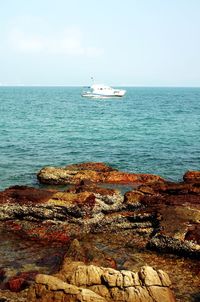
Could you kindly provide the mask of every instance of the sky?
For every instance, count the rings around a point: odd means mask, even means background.
[[[91,77],[95,78],[95,82],[112,85],[129,86],[200,86],[200,0],[87,0],[0,0],[0,85],[51,85],[78,86],[91,84]]]

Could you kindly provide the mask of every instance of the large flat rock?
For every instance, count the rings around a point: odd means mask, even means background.
[[[79,184],[83,181],[87,181],[95,183],[104,183],[123,184],[134,183],[140,184],[144,183],[161,182],[165,181],[160,176],[148,174],[143,174],[131,173],[119,171],[103,163],[85,163],[81,164],[77,164],[64,167],[45,167],[40,170],[37,175],[38,179],[41,183],[48,184]]]

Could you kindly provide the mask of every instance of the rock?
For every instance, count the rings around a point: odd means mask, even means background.
[[[90,184],[81,180],[79,185],[74,185],[65,191],[51,190],[44,190],[26,187],[12,187],[0,193],[0,219],[6,230],[15,232],[23,237],[28,237],[33,240],[54,241],[59,241],[63,243],[68,243],[74,238],[82,236],[89,233],[112,232],[118,232],[121,230],[131,230],[132,234],[139,234],[149,239],[148,247],[178,254],[198,257],[199,253],[200,236],[199,232],[200,218],[200,187],[198,183],[188,182],[177,183],[160,181],[153,177],[156,182],[148,183],[138,186],[136,190],[129,191],[123,196],[119,191],[98,186],[94,183]],[[115,171],[104,166],[94,165],[94,171],[90,170],[84,170],[87,164],[80,166],[74,166],[70,168],[71,177],[79,179],[80,172],[82,176],[89,171],[106,181],[106,177],[114,176],[116,181],[122,182],[123,172]],[[137,175],[138,179],[153,180],[145,176]],[[126,173],[127,179],[131,179],[132,175]],[[116,265],[111,258],[110,265],[112,266]],[[92,170],[92,163],[88,165]],[[169,238],[170,240],[164,240],[163,238]],[[170,239],[174,243],[171,246]],[[190,240],[191,244],[187,245]],[[169,248],[166,247],[168,242]]]
[[[156,235],[151,238],[147,247],[164,252],[172,253],[188,257],[193,257],[198,258],[200,254],[200,189],[199,184],[191,182],[187,183],[178,183],[167,182],[163,183],[157,183],[146,186],[142,185],[136,189],[144,195],[139,202],[145,207],[145,212],[155,213],[154,220],[152,220],[152,225],[154,226],[154,230],[153,234]]]
[[[56,224],[49,221],[41,223],[23,220],[15,220],[13,221],[6,221],[2,223],[2,224],[7,231],[10,231],[15,233],[19,235],[20,237],[28,239],[35,241],[54,242],[68,243],[71,239],[74,231],[77,235],[79,231],[80,233],[80,227],[78,230],[76,225],[76,230],[74,230],[71,226],[69,230],[69,226],[65,224],[60,226],[59,224]]]
[[[52,185],[61,184],[79,184],[83,181],[87,180],[93,182],[103,182],[103,178],[104,172],[100,172],[88,170],[78,170],[76,171],[72,170],[68,170],[65,168],[46,167],[42,169],[41,169],[37,175],[38,179],[41,183],[48,184],[54,184]]]
[[[34,280],[37,274],[37,272],[22,272],[20,273],[19,273],[15,276],[12,277],[7,281],[6,286],[10,291],[14,292],[18,292],[23,290],[30,285],[30,282]]]
[[[68,250],[67,250],[65,258],[60,268],[60,272],[64,273],[66,276],[65,272],[67,271],[71,271],[71,263],[78,262],[82,263],[83,264],[87,264],[89,263],[98,266],[102,266],[107,267],[116,268],[116,262],[113,258],[109,257],[106,253],[98,249],[94,246],[92,244],[86,243],[81,243],[76,239],[74,239],[69,246]]]
[[[89,192],[85,191],[82,191],[78,193],[51,191],[18,186],[17,188],[13,187],[2,192],[0,192],[0,199],[2,202],[0,205],[0,219],[7,230],[13,231],[23,237],[29,237],[33,240],[38,240],[55,241],[68,242],[71,237],[90,232],[96,223],[101,220],[105,213],[116,211],[123,207],[123,197],[118,191],[106,189],[90,188]]]
[[[139,271],[139,275],[140,279],[145,286],[161,286],[162,284],[158,274],[156,270],[155,271],[152,267],[146,266]]]
[[[28,298],[29,301],[38,301],[42,302],[53,301],[67,301],[74,302],[78,301],[83,302],[91,302],[95,301],[100,302],[106,302],[106,299],[98,295],[92,291],[84,288],[80,288],[76,286],[67,283],[53,276],[50,276],[39,274],[36,279],[36,283],[35,286],[34,286],[29,289]]]
[[[93,183],[89,183],[89,184],[85,181],[84,181],[80,184],[76,185],[72,185],[65,191],[67,192],[77,194],[75,193],[87,192],[91,192],[94,194],[98,194],[102,196],[108,196],[106,195],[112,196],[118,194],[119,194],[119,190],[115,189],[112,189],[104,187],[97,186],[97,184]]]
[[[4,268],[0,268],[0,282],[1,282],[5,279],[6,273],[5,269]]]
[[[70,170],[76,171],[85,170],[90,170],[98,172],[108,172],[117,170],[115,169],[110,166],[105,164],[106,163],[96,162],[85,162],[87,163],[74,164],[66,166],[65,169]]]
[[[36,283],[29,290],[28,299],[31,301],[39,301],[41,302],[57,298],[57,301],[84,301],[131,302],[129,301],[152,302],[157,301],[174,302],[175,300],[174,296],[170,288],[170,283],[168,275],[161,271],[157,271],[150,267],[146,266],[142,267],[139,272],[125,271],[119,271],[109,268],[99,267],[91,265],[85,265],[78,262],[71,262],[71,269],[66,266],[66,272],[67,278],[63,281],[56,276],[38,275],[36,278]],[[63,271],[61,276],[64,276]]]
[[[184,174],[183,179],[184,181],[190,183],[190,182],[195,183],[200,183],[200,171],[188,171]]]
[[[0,291],[0,302],[27,302],[27,289],[24,290],[19,292],[12,292],[9,290],[5,290],[5,289]]]
[[[147,247],[151,249],[160,251],[164,253],[170,253],[177,254],[182,256],[195,258],[199,259],[200,253],[200,245],[185,240],[185,241],[176,238],[163,235],[158,233],[158,234],[153,237],[148,243]]]
[[[184,239],[190,241],[191,241],[198,244],[199,246],[200,244],[200,224],[190,224],[190,226],[189,226],[186,234]]]
[[[29,205],[33,204],[34,205],[40,203],[44,203],[51,198],[55,192],[50,190],[39,190],[35,188],[31,187],[23,186],[13,186],[0,193],[0,204],[6,204],[4,203],[14,204],[25,205],[23,204]]]
[[[41,169],[37,175],[38,179],[41,183],[56,184],[79,184],[84,181],[87,181],[95,183],[108,183],[119,184],[138,183],[146,183],[163,182],[164,180],[160,177],[155,175],[147,174],[138,174],[123,172],[111,168],[111,167],[107,166],[103,163],[86,163],[80,164],[67,166],[63,168],[49,167],[45,167]]]
[[[95,204],[95,195],[90,192],[83,192],[75,194],[71,193],[59,192],[53,195],[51,199],[48,200],[46,204],[55,206],[64,207],[68,213],[76,217],[83,217],[85,214],[86,216],[90,215],[93,208]]]
[[[141,203],[140,202],[143,198],[144,194],[141,192],[134,190],[135,191],[130,191],[125,193],[124,198],[124,204],[125,204],[129,207],[127,208],[133,209],[141,206]]]
[[[158,302],[163,301],[161,302],[175,301],[172,291],[168,288],[165,287],[164,289],[161,287],[157,286],[153,286],[149,288],[149,294],[153,299],[153,301]]]

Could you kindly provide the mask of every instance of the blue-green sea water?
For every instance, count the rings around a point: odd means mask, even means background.
[[[127,88],[127,93],[124,98],[116,99],[93,100],[80,97],[82,87],[0,87],[0,189],[18,184],[38,186],[36,174],[42,167],[47,165],[62,166],[69,164],[90,161],[98,161],[105,162],[121,170],[140,173],[154,173],[171,180],[181,180],[186,170],[200,170],[200,88]]]

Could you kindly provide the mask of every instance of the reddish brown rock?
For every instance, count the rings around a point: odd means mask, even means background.
[[[185,240],[191,241],[197,243],[199,246],[200,244],[200,224],[190,224],[190,226],[188,228],[187,232],[185,236]]]
[[[115,211],[121,207],[123,203],[123,198],[121,194],[114,190],[99,188],[91,188],[89,192],[85,191],[82,189],[77,193],[40,190],[26,187],[14,187],[1,192],[0,193],[0,197],[4,201],[0,205],[0,219],[7,230],[13,231],[23,237],[28,237],[33,240],[58,241],[63,242],[68,242],[71,237],[90,232],[91,229],[97,221],[100,221],[104,215],[103,212]]]
[[[24,289],[29,285],[31,281],[34,281],[36,276],[39,273],[34,271],[35,272],[25,272],[19,273],[15,276],[10,278],[7,282],[6,285],[9,290],[13,292],[18,292]]]
[[[147,211],[156,213],[160,220],[155,221],[155,231],[156,236],[152,237],[148,245],[151,248],[165,252],[176,253],[176,254],[198,258],[200,255],[199,234],[200,218],[200,194],[199,185],[196,183],[176,183],[167,182],[160,184],[159,183],[146,186],[142,186],[137,189],[144,194],[142,199],[139,202],[144,205]]]
[[[71,193],[67,192],[56,192],[52,197],[52,198],[47,201],[46,204],[47,205],[65,208],[67,213],[75,217],[83,217],[83,216],[87,217],[91,216],[93,208],[94,208],[95,204],[95,195],[90,192]]]
[[[81,164],[68,166],[64,168],[46,167],[40,170],[37,176],[41,183],[56,184],[79,184],[83,181],[88,181],[96,183],[104,183],[123,184],[127,184],[131,183],[138,184],[144,183],[163,182],[164,180],[160,177],[155,175],[147,174],[138,174],[118,171],[111,168],[102,163],[85,163]]]
[[[75,185],[64,192],[44,190],[24,187],[14,187],[6,190],[0,193],[0,219],[3,223],[6,229],[15,232],[23,237],[28,237],[34,240],[69,242],[72,238],[89,233],[107,232],[109,231],[116,232],[120,230],[130,230],[135,233],[151,236],[152,248],[155,241],[155,247],[162,246],[163,250],[167,250],[166,246],[171,244],[166,238],[171,239],[173,247],[168,248],[175,253],[181,254],[181,246],[183,246],[184,254],[195,255],[195,257],[200,253],[199,242],[200,200],[200,193],[199,184],[195,183],[188,183],[156,182],[141,185],[135,190],[127,192],[123,198],[119,191],[96,186],[95,184],[90,184],[81,181],[81,185]],[[121,182],[124,176],[123,172],[113,171],[103,173],[105,181],[105,174],[112,175]],[[79,170],[78,173],[85,175],[86,170]],[[78,175],[73,169],[69,173],[75,173],[73,177]],[[128,173],[129,182],[133,175]],[[191,241],[191,245],[186,244],[185,241]],[[94,173],[101,173],[96,171],[88,171]],[[154,239],[155,234],[160,235]]]
[[[138,174],[125,173],[127,172],[112,171],[114,172],[110,172],[106,174],[105,173],[105,178],[104,182],[109,183],[121,184],[126,183],[124,184],[131,183],[135,183],[139,182],[140,176],[136,175]]]
[[[45,241],[56,242],[56,241],[64,243],[68,243],[71,239],[70,235],[74,232],[71,228],[69,231],[69,226],[61,225],[63,226],[56,225],[50,222],[42,223],[41,224],[36,222],[26,221],[14,220],[16,221],[8,221],[4,222],[4,225],[7,230],[7,231],[11,231],[17,234],[23,238],[27,238],[34,241]],[[78,233],[78,230],[75,231]]]
[[[67,170],[76,170],[74,171],[81,170],[89,170],[99,172],[108,172],[117,170],[115,169],[110,166],[105,164],[106,163],[96,162],[88,162],[84,163],[76,164],[69,165],[64,168]]]
[[[130,208],[135,208],[139,206],[141,206],[141,205],[140,201],[141,202],[144,196],[145,195],[141,192],[136,190],[132,191],[130,191],[125,193],[124,198],[124,203]]]
[[[196,195],[200,194],[200,188],[199,184],[195,183],[183,183],[185,182],[177,183],[169,182],[165,181],[167,182],[160,182],[144,185],[140,186],[139,189],[142,192],[150,195],[157,194],[176,195],[181,195],[183,196],[187,194],[191,194]]]
[[[83,183],[77,185],[71,186],[65,191],[67,192],[77,194],[77,193],[86,192],[91,192],[95,194],[100,194],[98,195],[104,196],[108,195],[112,196],[119,193],[119,191],[115,189],[112,189],[104,187],[97,186],[96,184],[92,183],[83,182]]]
[[[43,203],[47,201],[52,197],[55,192],[56,191],[48,190],[39,190],[35,188],[31,187],[23,186],[14,186],[7,189],[2,192],[0,192],[0,204],[4,203],[25,204],[34,204]]]
[[[187,182],[200,183],[200,171],[188,171],[184,174],[183,179],[186,183]]]

